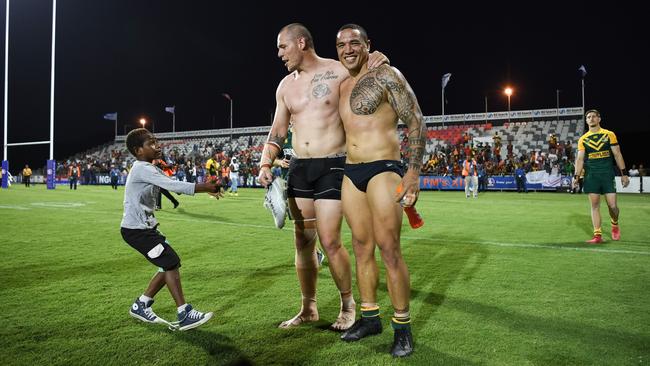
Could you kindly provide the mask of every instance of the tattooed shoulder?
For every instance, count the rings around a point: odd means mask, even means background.
[[[353,112],[358,115],[369,115],[375,113],[382,101],[383,101],[384,91],[381,85],[376,80],[374,73],[368,73],[359,80],[353,88],[350,97],[350,105]]]
[[[376,71],[377,78],[380,84],[386,87],[391,93],[396,92],[402,92],[404,89],[404,85],[398,76],[396,71],[391,67],[387,65],[381,65]]]

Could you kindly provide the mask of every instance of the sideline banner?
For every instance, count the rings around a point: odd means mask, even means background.
[[[420,190],[464,190],[464,181],[463,177],[439,176],[420,176]],[[545,190],[554,191],[561,187],[568,188],[571,184],[571,178],[562,176],[549,176],[544,172],[548,177],[535,183],[529,181],[525,184],[528,190]],[[488,176],[486,185],[488,190],[516,190],[516,181],[514,176]]]
[[[438,176],[420,176],[420,189],[425,190],[464,190],[464,181],[462,177]]]

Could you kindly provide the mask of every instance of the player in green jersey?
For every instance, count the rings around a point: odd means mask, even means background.
[[[604,194],[608,207],[612,225],[611,238],[616,241],[620,239],[619,216],[619,209],[617,205],[615,180],[614,163],[618,168],[621,175],[621,182],[624,188],[628,186],[629,180],[616,135],[611,131],[601,128],[601,119],[600,112],[596,110],[588,110],[584,116],[589,129],[578,141],[578,153],[576,159],[573,183],[574,187],[578,184],[578,177],[584,166],[585,171],[584,184],[584,192],[588,193],[591,206],[591,214],[594,231],[593,238],[586,242],[592,244],[598,244],[603,242],[601,225],[600,204],[600,196]]]

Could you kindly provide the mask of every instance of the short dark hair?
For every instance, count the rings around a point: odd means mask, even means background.
[[[367,33],[365,29],[359,25],[352,23],[348,23],[339,28],[339,29],[337,33],[341,32],[342,30],[349,29],[357,30],[359,31],[362,38],[367,44],[368,42],[368,37]]]
[[[304,38],[306,49],[314,48],[313,38],[310,32],[303,24],[299,23],[292,23],[283,27],[280,32],[286,31],[296,38]]]
[[[143,128],[136,128],[138,129],[131,130],[128,134],[126,138],[126,146],[129,151],[132,155],[137,157],[136,152],[136,148],[143,147],[145,142],[149,139],[150,133],[147,129]]]
[[[601,117],[601,115],[599,111],[595,109],[590,109],[592,110],[588,110],[585,114],[585,118],[586,118],[588,114],[593,113],[594,113],[599,117]]]

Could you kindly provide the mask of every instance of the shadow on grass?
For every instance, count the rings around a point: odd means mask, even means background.
[[[445,301],[447,290],[457,281],[470,281],[489,256],[489,252],[485,247],[477,245],[473,246],[453,247],[437,246],[433,247],[425,241],[416,241],[412,244],[418,245],[422,248],[430,248],[429,256],[419,256],[415,258],[408,258],[414,263],[410,267],[412,274],[427,273],[433,273],[431,277],[421,275],[416,276],[417,280],[411,282],[411,302],[422,301],[422,306],[412,312],[414,330],[417,331],[417,324],[426,324]],[[440,242],[445,242],[447,239],[441,237]]]
[[[581,349],[592,350],[587,352],[600,352],[604,354],[622,352],[639,355],[648,353],[650,346],[650,337],[647,335],[627,332],[620,329],[603,328],[574,321],[558,318],[550,319],[506,310],[496,306],[483,304],[458,298],[449,299],[447,306],[466,313],[477,315],[518,332],[526,334],[541,334],[550,339],[573,339]],[[582,360],[578,363],[587,362],[591,360]]]
[[[185,332],[174,332],[173,334],[177,339],[192,345],[203,348],[210,357],[219,365],[255,365],[252,361],[246,357],[240,349],[234,346],[234,342],[230,338],[226,336],[198,329]]]
[[[137,269],[147,265],[144,259],[135,255],[114,260],[100,261],[77,265],[57,266],[53,268],[48,267],[48,265],[40,264],[21,265],[20,267],[10,267],[0,268],[0,278],[2,278],[2,290],[5,290],[28,287],[35,287],[42,286],[45,281],[49,284],[54,284],[59,281],[63,281],[72,279],[76,277],[82,277],[101,269],[107,273],[114,272],[118,274],[126,270]]]
[[[207,220],[218,220],[218,221],[231,223],[233,221],[226,217],[217,215],[216,214],[219,210],[215,208],[214,214],[203,214],[186,211],[186,210],[182,208],[178,208],[174,210],[167,210],[166,213],[167,214],[175,216],[187,216],[193,218]]]
[[[418,325],[426,325],[446,299],[445,292],[457,281],[470,281],[485,262],[489,255],[489,251],[483,246],[446,247],[438,245],[433,247],[429,241],[417,240],[409,243],[404,249],[404,257],[411,274],[411,313],[413,320],[413,328],[416,345],[416,352],[425,352],[429,354],[437,354],[431,347],[432,341],[425,339],[418,339]],[[392,309],[387,286],[385,280],[385,268],[379,256],[377,260],[380,268],[380,279],[377,290],[377,299],[384,307],[382,308],[385,330],[392,332],[389,321],[392,314]],[[470,364],[469,361],[438,353],[440,364]],[[391,344],[383,343],[375,346],[367,345],[371,349],[379,353],[386,352],[390,349]],[[338,299],[328,302],[328,306],[338,306]],[[434,273],[434,277],[419,275],[425,273]],[[422,248],[429,251],[427,255],[422,256]],[[320,329],[327,329],[328,325],[316,326]],[[439,242],[444,242],[448,239],[441,238]],[[410,250],[415,246],[418,250]],[[354,291],[358,295],[358,288]],[[412,253],[418,253],[415,257]],[[357,299],[358,304],[361,299]]]
[[[585,233],[585,237],[591,237],[593,234],[593,228],[591,222],[591,218],[590,214],[570,214],[568,218],[568,222],[570,225],[578,228]],[[587,207],[585,207],[585,212],[589,212]],[[605,215],[605,219],[609,218]]]

